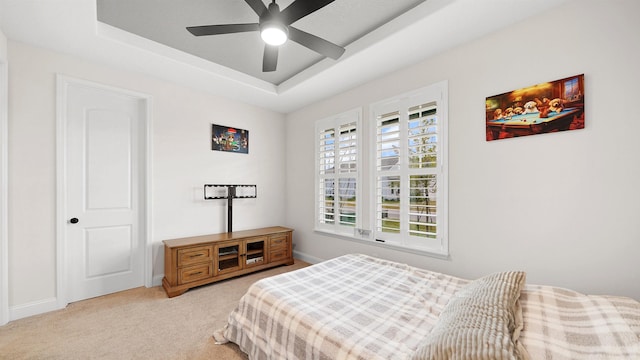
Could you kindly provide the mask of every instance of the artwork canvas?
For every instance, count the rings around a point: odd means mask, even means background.
[[[249,131],[226,126],[212,124],[212,150],[221,151],[241,153],[248,154],[249,146]]]
[[[585,125],[584,110],[584,73],[559,80],[539,84],[486,98],[486,140],[489,141],[531,135],[561,131],[583,129]]]

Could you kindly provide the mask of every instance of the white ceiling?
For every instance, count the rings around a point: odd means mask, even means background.
[[[562,4],[565,0],[339,0],[295,23],[296,27],[347,48],[340,60],[325,59],[300,45],[287,43],[280,53],[277,72],[270,74],[261,74],[262,50],[258,33],[252,33],[194,37],[184,30],[185,26],[247,22],[257,22],[257,16],[243,0],[100,0],[100,14],[95,0],[0,0],[0,28],[9,40],[21,42],[84,58],[111,66],[164,79],[283,113],[287,113],[341,92],[512,24]],[[283,9],[294,0],[282,0],[277,2]],[[112,26],[97,20],[98,16]]]
[[[97,17],[99,21],[123,30],[194,55],[276,85],[280,84],[321,60],[322,56],[294,42],[290,41],[280,47],[277,70],[273,72],[262,72],[262,60],[264,45],[257,31],[213,36],[195,37],[184,28],[191,26],[225,24],[258,23],[258,16],[244,0],[129,0],[125,1],[97,0]],[[338,0],[291,24],[296,28],[328,40],[340,46],[346,46],[426,0],[368,0],[364,1]],[[287,8],[294,0],[278,0],[277,3],[282,11]],[[265,6],[270,1],[264,0]],[[368,16],[361,16],[364,12]]]

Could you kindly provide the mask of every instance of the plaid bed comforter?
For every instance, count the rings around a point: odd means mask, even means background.
[[[521,294],[520,300],[523,312],[524,327],[520,338],[531,359],[537,360],[552,359],[556,360],[573,359],[640,359],[640,303],[632,299],[623,297],[585,295],[570,290],[549,286],[527,285]]]
[[[295,271],[264,279],[254,284],[242,298],[236,310],[230,315],[228,324],[224,331],[224,338],[237,344],[252,360],[267,359],[367,359],[407,359],[416,349],[420,341],[428,335],[435,324],[442,309],[454,293],[468,281],[461,279],[363,255],[346,255]]]
[[[273,359],[314,359],[323,360],[352,359],[408,359],[431,331],[451,296],[470,281],[364,255],[346,255],[325,262],[256,282],[241,299],[237,308],[230,314],[227,326],[215,336],[218,341],[236,343],[252,360]],[[557,359],[640,359],[640,303],[632,299],[621,297],[583,295],[569,290],[549,286],[527,285],[520,296],[524,326],[519,338],[532,360]]]

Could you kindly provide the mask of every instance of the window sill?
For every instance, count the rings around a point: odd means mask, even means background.
[[[402,246],[373,240],[366,238],[360,238],[342,233],[338,233],[322,229],[314,229],[314,233],[332,237],[364,244],[409,253],[445,260],[450,260],[450,255],[446,252],[441,252]]]

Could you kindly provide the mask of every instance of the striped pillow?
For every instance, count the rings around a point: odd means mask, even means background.
[[[413,360],[434,359],[493,359],[497,360],[508,359],[528,359],[526,352],[517,342],[522,325],[522,315],[518,300],[527,275],[523,272],[501,272],[486,276],[471,282],[455,294],[444,308],[434,328],[430,334],[420,345],[412,357]]]

